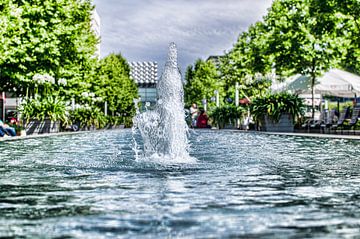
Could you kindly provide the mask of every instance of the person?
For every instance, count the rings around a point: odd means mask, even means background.
[[[17,124],[17,119],[13,117],[10,119],[10,124],[15,125]]]
[[[198,116],[198,109],[196,104],[194,102],[190,108],[191,119],[192,121],[191,126],[194,127],[196,126],[196,124]]]
[[[210,128],[210,126],[208,124],[208,119],[209,119],[207,115],[203,109],[201,109],[200,114],[197,119],[196,127],[197,126],[199,128]]]
[[[2,138],[5,134],[11,136],[16,136],[16,132],[14,128],[2,122],[4,121],[0,120],[0,135]]]

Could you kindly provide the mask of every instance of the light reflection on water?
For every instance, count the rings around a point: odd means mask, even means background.
[[[233,237],[256,238],[328,238],[355,237],[360,234],[360,168],[358,160],[358,141],[291,137],[238,132],[199,130],[190,132],[191,155],[199,160],[196,164],[158,164],[151,162],[136,162],[132,151],[130,130],[120,130],[14,141],[0,143],[0,237],[89,238],[139,237],[152,238],[182,237],[201,238],[229,238]]]

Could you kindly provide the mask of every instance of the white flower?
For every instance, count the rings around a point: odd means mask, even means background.
[[[42,84],[43,82],[43,76],[40,74],[35,74],[32,78],[32,79],[35,83]]]
[[[83,92],[81,95],[84,97],[89,97],[89,93],[87,92]]]
[[[75,107],[73,108],[78,109],[82,108],[80,104],[75,104]]]
[[[91,92],[90,94],[89,92],[89,97],[95,97],[95,94]]]
[[[252,75],[246,75],[245,78],[245,83],[246,85],[250,85],[253,81],[252,77],[250,76]]]
[[[87,110],[91,110],[91,107],[87,104],[85,104],[84,108]]]
[[[55,81],[54,77],[51,76],[47,74],[42,75],[40,74],[35,74],[32,79],[35,83],[40,84],[48,83],[53,84],[55,83]]]
[[[263,75],[260,73],[255,73],[255,80],[257,81],[261,81],[263,79]]]
[[[12,6],[11,8],[10,15],[16,17],[22,16],[21,15],[23,11],[23,9],[21,8],[17,8],[16,6]]]
[[[66,79],[62,78],[61,78],[58,80],[58,84],[61,85],[66,86],[67,84],[67,83]]]
[[[321,51],[324,49],[317,43],[315,43],[314,46],[314,50],[317,51]]]
[[[97,97],[96,96],[95,101],[100,102],[102,101],[102,97]]]
[[[51,76],[47,74],[43,75],[43,76],[45,80],[45,82],[47,82],[51,84],[55,84],[55,80],[54,77]]]

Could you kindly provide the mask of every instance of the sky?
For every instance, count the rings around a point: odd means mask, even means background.
[[[262,20],[262,16],[266,15],[267,9],[271,6],[272,0],[92,0],[101,19],[101,58],[111,53],[120,53],[129,61],[158,61],[159,69],[163,69],[167,56],[167,49],[170,42],[175,42],[178,49],[178,60],[180,69],[184,70],[188,64],[193,64],[197,58],[206,59],[211,55],[223,55],[225,51],[230,50],[241,32],[246,31],[249,26],[257,21]]]

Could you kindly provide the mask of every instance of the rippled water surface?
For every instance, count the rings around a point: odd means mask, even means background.
[[[197,158],[197,164],[160,164],[143,161],[136,163],[132,149],[131,130],[116,130],[0,143],[0,237],[59,238],[336,238],[351,238],[360,236],[360,176],[359,145],[357,141],[278,136],[252,133],[202,130],[190,132],[191,156]]]

